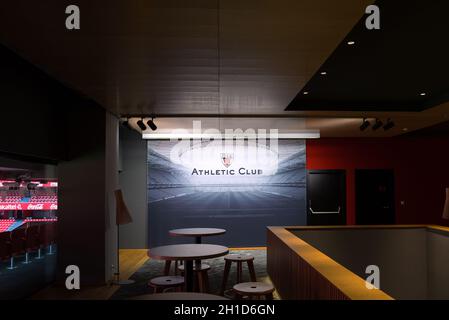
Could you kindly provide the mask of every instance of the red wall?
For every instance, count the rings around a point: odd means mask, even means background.
[[[347,224],[355,224],[355,169],[393,169],[395,173],[395,193],[396,223],[403,224],[427,223],[432,224],[449,225],[449,221],[441,218],[444,204],[445,188],[449,186],[449,139],[439,138],[398,138],[369,139],[371,138],[327,139],[307,140],[307,169],[346,169],[347,184]],[[401,201],[405,201],[402,206]]]

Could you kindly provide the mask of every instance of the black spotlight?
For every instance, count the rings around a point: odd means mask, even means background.
[[[137,124],[142,131],[146,130],[146,126],[143,121],[142,119],[141,119],[137,121]]]
[[[376,120],[376,121],[372,128],[373,130],[374,131],[380,128],[381,126],[382,128],[383,122],[381,120],[377,119]]]
[[[370,126],[370,122],[364,118],[361,126],[360,127],[360,131],[364,131],[365,130]]]
[[[384,130],[386,131],[394,127],[395,125],[395,123],[390,119],[388,119],[386,124],[383,127]]]
[[[147,125],[154,131],[158,130],[157,129],[157,127],[154,122],[154,118],[151,119],[147,121]]]

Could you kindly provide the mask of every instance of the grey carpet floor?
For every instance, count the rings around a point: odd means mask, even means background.
[[[152,291],[147,284],[150,279],[157,276],[163,275],[164,263],[163,261],[155,260],[147,260],[139,270],[132,275],[130,279],[135,280],[134,284],[121,286],[110,299],[127,299],[135,296],[152,293]],[[210,293],[214,294],[218,294],[220,290],[224,268],[224,258],[223,257],[207,260],[202,260],[211,266],[209,273],[209,279]],[[255,257],[254,264],[257,280],[264,282],[270,282],[266,269],[266,250],[231,250],[230,253],[249,253]],[[230,289],[236,282],[236,264],[234,263],[231,268],[226,289]],[[243,264],[243,282],[250,281],[249,274],[246,263]],[[174,263],[172,263],[172,273]]]

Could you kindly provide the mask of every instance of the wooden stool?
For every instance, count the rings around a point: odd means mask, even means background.
[[[184,284],[184,278],[180,276],[158,276],[160,277],[156,277],[149,280],[148,285],[149,286],[153,288],[153,293],[159,293],[163,292],[168,289],[174,289],[177,291],[181,291]]]
[[[172,260],[167,260],[165,261],[164,272],[164,276],[169,276],[170,272],[171,264]],[[178,260],[175,260],[174,271],[174,275],[177,276],[178,272],[178,264],[181,264],[182,266],[182,261],[178,262]]]
[[[242,282],[242,268],[243,262],[247,262],[248,269],[250,274],[250,278],[252,282],[256,282],[256,276],[253,262],[254,256],[247,254],[230,254],[224,257],[225,261],[225,266],[220,295],[223,295],[225,290],[232,262],[237,262],[237,284]]]
[[[207,264],[202,263],[200,268],[199,271],[195,263],[193,269],[194,272],[196,276],[196,284],[197,291],[204,293],[207,293],[209,290],[209,286],[208,271],[211,267]],[[184,271],[184,265],[182,265],[178,267],[178,269],[183,275]]]
[[[273,300],[273,293],[275,289],[273,285],[267,283],[259,282],[246,282],[244,283],[240,283],[233,286],[234,291],[236,299],[240,299],[247,295],[249,299],[254,298],[260,299],[261,297],[265,297],[266,300]]]

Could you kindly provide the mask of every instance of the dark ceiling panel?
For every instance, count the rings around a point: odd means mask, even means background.
[[[0,42],[46,72],[69,86],[82,92],[115,114],[254,114],[283,114],[286,105],[329,55],[362,15],[366,6],[374,0],[179,0],[110,0],[106,1],[76,0],[81,12],[81,29],[68,31],[65,27],[65,7],[74,2],[70,0],[53,0],[39,1],[39,5],[30,5],[30,0],[0,1]]]
[[[449,10],[449,1],[445,0],[391,1],[376,1],[380,9],[381,30],[366,30],[364,16],[287,107],[286,111],[313,111],[317,110],[342,111],[421,111],[449,100],[449,82],[447,81],[449,72],[449,20],[446,15]],[[347,41],[355,41],[355,45],[348,45]],[[327,74],[321,75],[324,70]],[[424,92],[425,96],[419,95]]]
[[[441,123],[428,127],[418,130],[402,135],[402,137],[446,137],[446,139],[449,135],[449,121],[446,121]]]

